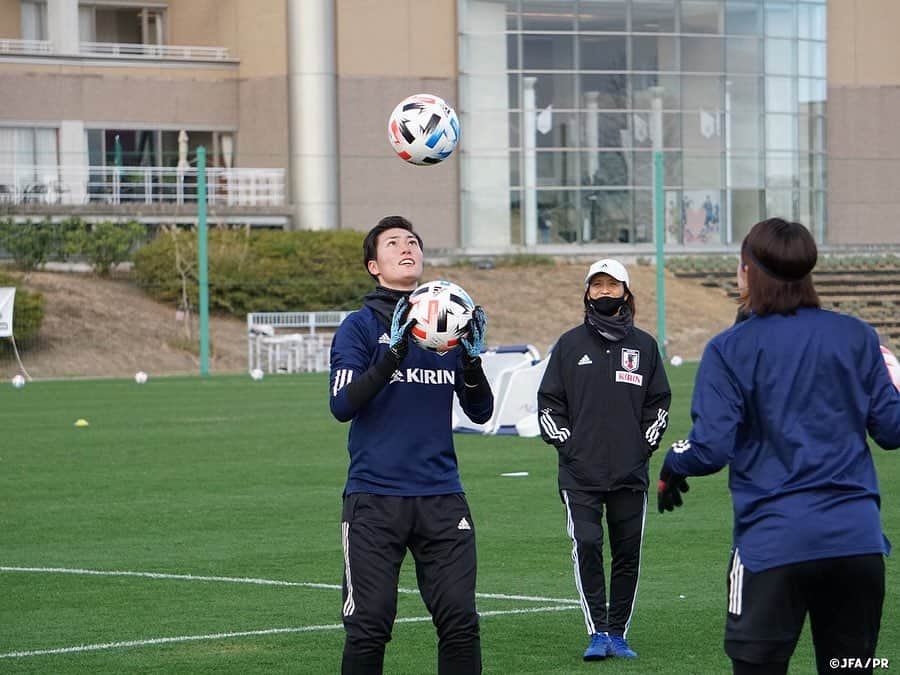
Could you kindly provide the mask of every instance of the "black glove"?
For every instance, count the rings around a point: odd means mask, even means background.
[[[414,319],[407,319],[411,307],[408,300],[404,295],[397,303],[392,318],[389,351],[397,366],[404,360],[408,353],[409,345],[408,337],[415,323]]]
[[[676,507],[680,507],[683,503],[681,493],[685,493],[689,491],[689,486],[684,475],[672,473],[663,467],[660,472],[658,487],[658,512],[671,511]]]

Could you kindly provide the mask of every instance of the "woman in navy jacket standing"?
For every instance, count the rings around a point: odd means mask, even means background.
[[[900,447],[900,395],[890,380],[874,329],[856,318],[822,309],[810,275],[818,259],[815,241],[805,226],[775,218],[757,223],[743,241],[737,281],[750,316],[712,339],[705,349],[696,378],[692,404],[693,427],[687,440],[676,442],[666,456],[659,481],[659,512],[679,506],[687,485],[684,477],[711,474],[728,465],[734,512],[733,544],[728,574],[728,607],[724,647],[736,675],[785,673],[808,613],[820,674],[844,667],[872,673],[885,590],[884,556],[891,550],[880,523],[880,493],[867,435],[887,450]]]

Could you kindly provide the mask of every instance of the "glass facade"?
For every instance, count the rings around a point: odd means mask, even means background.
[[[751,225],[765,217],[778,216],[803,222],[822,240],[825,218],[826,2],[820,0],[460,0],[460,112],[463,135],[461,173],[464,246],[556,243],[653,242],[656,186],[662,184],[666,243],[699,246],[738,243]]]

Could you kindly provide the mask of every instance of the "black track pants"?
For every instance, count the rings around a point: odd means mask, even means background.
[[[437,629],[438,637],[438,674],[443,675],[464,675],[481,673],[481,658],[479,624],[475,603],[476,553],[474,525],[464,494],[421,497],[399,497],[357,493],[344,496],[342,539],[344,554],[343,606],[342,613],[346,634],[342,670],[343,674],[382,673],[385,647],[390,638],[397,608],[397,592],[399,573],[407,548],[413,554],[420,593]]]
[[[607,632],[622,635],[626,634],[633,613],[639,577],[641,551],[647,500],[646,492],[626,489],[609,492],[594,492],[571,490],[562,490],[562,497],[566,507],[567,531],[573,542],[572,554],[576,582],[588,633]],[[604,534],[603,523],[604,507],[611,555],[611,568],[608,612],[603,556]]]

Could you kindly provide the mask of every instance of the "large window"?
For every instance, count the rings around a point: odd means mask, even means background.
[[[0,200],[6,200],[15,194],[24,195],[27,202],[31,192],[44,185],[57,179],[58,169],[58,129],[52,128],[22,126],[20,127],[0,127]]]
[[[47,21],[47,6],[45,0],[22,0],[21,5],[21,30],[22,38],[26,40],[48,40]]]
[[[156,45],[166,44],[165,25],[165,8],[158,6],[117,6],[104,3],[100,4],[81,3],[79,7],[79,36],[81,42]]]
[[[802,221],[820,236],[824,226],[824,159],[826,72],[826,0],[460,0],[461,124],[467,133],[462,152],[463,246],[581,242],[651,242],[657,217],[665,223],[667,242],[694,245],[722,245],[739,241],[750,225],[762,218],[775,215]],[[662,183],[666,213],[655,214],[653,192]],[[496,139],[508,139],[505,151],[496,146]],[[658,153],[663,171],[656,172]]]
[[[177,167],[181,160],[195,162],[196,150],[200,145],[208,149],[208,166],[234,166],[233,134],[204,130],[186,130],[186,143],[179,145],[180,130],[106,128],[106,129],[87,129],[88,163],[93,166],[154,167]]]

